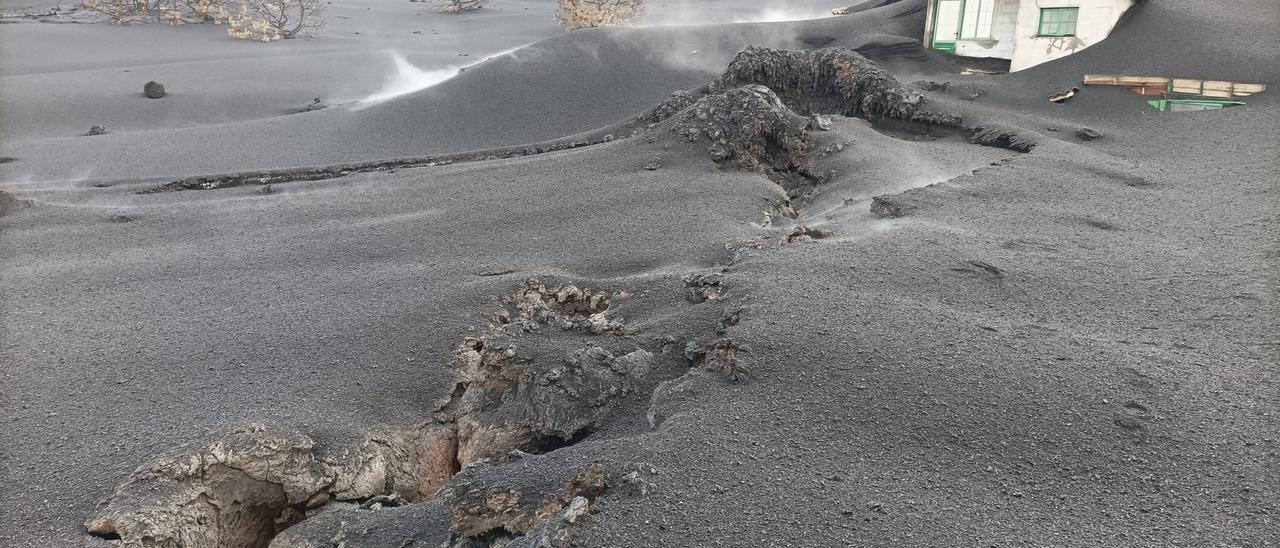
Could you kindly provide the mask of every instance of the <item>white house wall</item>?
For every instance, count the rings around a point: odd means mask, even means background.
[[[1016,33],[1019,22],[1019,0],[997,0],[992,20],[991,38],[987,39],[963,39],[956,42],[956,54],[961,56],[1012,59],[1014,55]]]
[[[1133,4],[1133,0],[1026,0],[1019,14],[1015,32],[1016,42],[1011,60],[1011,71],[1021,70],[1080,51],[1105,39],[1124,12]],[[1040,8],[1055,8],[1060,7],[1079,7],[1076,36],[1070,37],[1043,37],[1037,36],[1040,19]]]

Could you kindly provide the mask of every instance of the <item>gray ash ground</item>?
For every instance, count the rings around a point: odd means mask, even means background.
[[[1089,72],[1151,73],[1275,84],[1277,39],[1265,29],[1280,7],[1262,0],[1220,6],[1187,0],[1141,2],[1108,40],[1068,58],[1009,76],[975,76],[910,43],[923,26],[922,0],[900,0],[857,15],[806,22],[591,31],[552,37],[511,58],[473,68],[443,85],[360,111],[332,108],[261,120],[89,120],[19,114],[1,146],[0,185],[5,423],[0,543],[13,546],[741,546],[1270,546],[1280,537],[1276,368],[1280,351],[1277,103],[1270,90],[1240,107],[1209,113],[1157,114],[1127,90],[1090,88],[1062,106],[1043,99]],[[264,171],[329,174],[323,166],[366,164],[392,167],[195,192],[137,193],[176,181],[238,181]],[[169,97],[147,101],[133,82],[119,99],[94,91],[95,103],[211,102],[180,71],[134,78],[165,81]],[[28,62],[4,56],[5,105],[56,105],[29,92],[41,76]],[[168,39],[181,29],[112,29],[111,40]],[[427,167],[395,161],[460,154],[470,161]],[[875,86],[842,88],[840,74],[862,74]],[[21,22],[15,35],[36,42],[42,24]],[[81,138],[90,123],[110,126],[110,134]],[[48,77],[87,88],[73,70]],[[496,11],[486,30],[516,21]],[[315,96],[298,88],[281,106]],[[173,154],[199,141],[207,154]],[[264,100],[252,112],[286,111]]]

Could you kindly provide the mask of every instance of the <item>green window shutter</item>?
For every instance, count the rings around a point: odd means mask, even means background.
[[[1040,18],[1037,35],[1061,37],[1066,36],[1074,36],[1076,32],[1079,8],[1075,7],[1068,8],[1042,8],[1040,12]]]

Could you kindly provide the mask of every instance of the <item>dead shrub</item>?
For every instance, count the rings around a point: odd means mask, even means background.
[[[743,383],[752,377],[753,373],[750,367],[738,359],[738,352],[749,350],[729,338],[721,338],[705,348],[704,366],[709,369],[720,373],[728,380],[735,383]]]
[[[456,14],[480,9],[486,4],[488,0],[447,0],[437,4],[436,9],[439,12]]]
[[[238,0],[238,11],[228,19],[228,34],[235,38],[256,40],[265,42],[296,37],[303,30],[309,28],[318,28],[323,22],[324,0]]]
[[[86,0],[81,4],[87,9],[99,12],[107,16],[117,24],[126,24],[136,22],[148,22],[156,20],[166,8],[174,6],[173,2],[166,3],[161,0]]]
[[[560,11],[556,16],[559,23],[563,26],[571,30],[586,28],[630,26],[643,13],[643,0],[559,0]]]
[[[116,24],[156,22],[162,21],[175,25],[206,22],[227,25],[229,35],[235,38],[255,40],[267,42],[296,37],[305,29],[320,27],[323,23],[324,0],[86,0],[82,3],[85,8],[105,14]]]

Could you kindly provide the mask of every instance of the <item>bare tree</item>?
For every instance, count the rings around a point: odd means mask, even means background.
[[[583,28],[629,26],[643,13],[643,0],[559,0],[560,11],[557,15],[557,19],[562,25],[571,30]]]
[[[436,5],[436,11],[444,13],[452,13],[456,14],[468,11],[478,10],[486,4],[488,0],[446,0]]]

